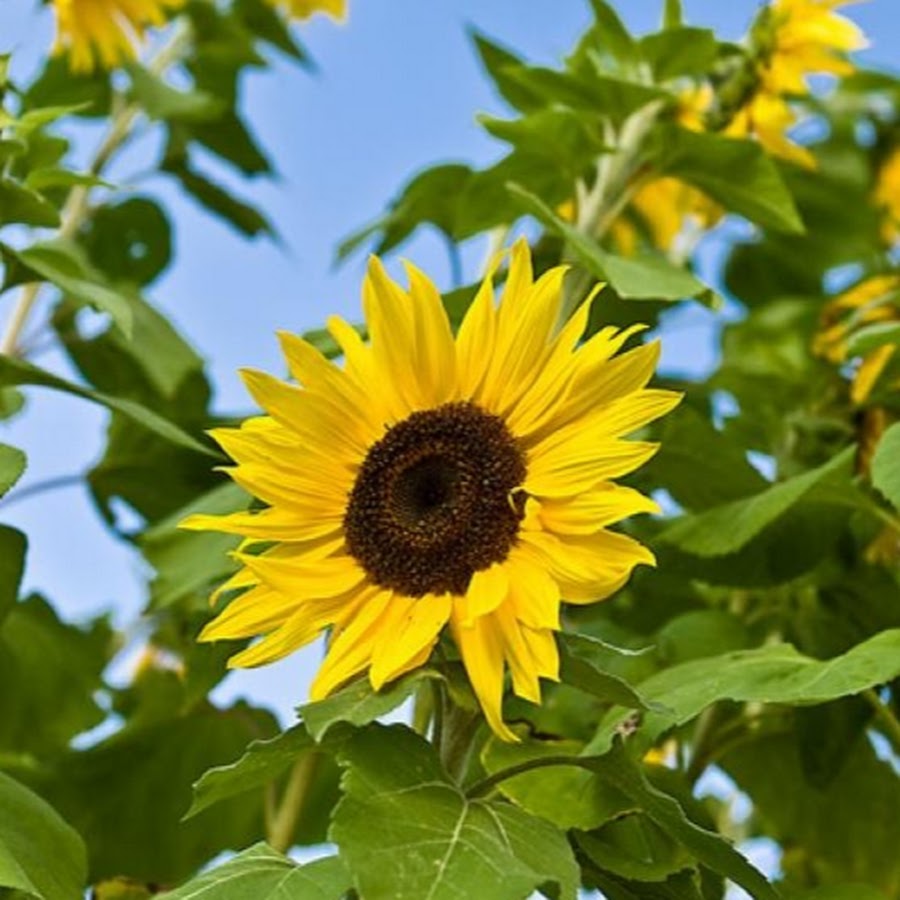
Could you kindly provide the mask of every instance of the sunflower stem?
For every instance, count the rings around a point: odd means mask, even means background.
[[[465,792],[468,799],[476,799],[487,795],[499,784],[513,777],[541,768],[555,766],[570,766],[587,769],[591,769],[591,763],[583,757],[558,755],[560,756],[547,756],[526,761],[500,770],[477,782]]]
[[[88,173],[93,176],[100,176],[116,153],[128,140],[134,123],[141,113],[140,105],[126,102],[123,94],[117,93],[114,98],[110,125],[88,168]],[[20,353],[19,341],[43,286],[43,282],[33,282],[23,286],[6,328],[0,340],[0,355],[16,356]],[[61,239],[73,238],[90,213],[89,199],[91,186],[76,185],[69,192],[61,212],[61,222],[57,235]],[[185,25],[176,29],[170,41],[162,47],[149,64],[150,70],[156,74],[161,74],[178,59],[189,33]]]
[[[453,703],[446,689],[442,688],[442,712],[435,718],[435,733],[434,738],[444,770],[458,783],[462,783],[468,769],[475,735],[482,722],[481,713],[465,709]]]
[[[293,845],[295,831],[306,801],[309,789],[314,780],[319,760],[319,753],[309,751],[294,764],[280,802],[272,815],[267,818],[267,842],[276,851],[284,853]]]

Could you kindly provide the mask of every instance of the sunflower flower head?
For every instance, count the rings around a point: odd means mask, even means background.
[[[766,90],[774,94],[808,94],[807,76],[814,74],[830,74],[845,76],[854,72],[854,67],[847,57],[849,53],[867,47],[866,38],[857,25],[849,19],[835,12],[836,8],[846,5],[852,0],[775,0],[769,9],[770,37],[767,57],[761,69],[761,75]]]
[[[516,243],[499,305],[488,275],[454,338],[437,289],[418,269],[408,266],[409,289],[402,289],[373,258],[362,291],[370,343],[340,318],[330,318],[328,328],[342,351],[345,364],[338,368],[298,336],[280,335],[295,385],[256,371],[244,372],[245,383],[266,414],[213,435],[235,462],[230,477],[267,505],[260,511],[188,518],[183,527],[237,533],[246,539],[238,558],[243,566],[222,589],[243,591],[202,631],[201,640],[262,637],[230,660],[232,666],[256,666],[281,658],[328,630],[328,650],[310,693],[317,700],[365,672],[374,689],[425,663],[443,632],[451,636],[491,729],[504,739],[516,739],[501,717],[506,672],[517,696],[540,703],[542,679],[558,679],[559,660],[555,639],[562,601],[581,604],[603,600],[624,584],[635,566],[655,561],[647,547],[609,527],[632,514],[655,510],[653,501],[614,481],[652,457],[656,444],[624,438],[674,407],[681,395],[647,387],[659,355],[656,341],[616,355],[636,329],[602,329],[583,342],[589,299],[560,328],[564,268],[553,269],[534,280],[528,244]]]
[[[97,65],[108,70],[135,58],[147,27],[158,27],[165,24],[168,11],[179,7],[184,0],[52,0],[56,23],[55,53],[68,52],[72,72],[90,73]]]

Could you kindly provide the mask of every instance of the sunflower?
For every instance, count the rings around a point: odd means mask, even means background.
[[[346,10],[347,4],[346,0],[268,0],[272,5],[281,9],[289,19],[307,19],[317,13],[325,13],[340,21],[346,17]]]
[[[725,134],[736,137],[755,137],[771,154],[809,168],[816,166],[810,151],[794,142],[786,135],[799,119],[787,98],[809,95],[808,76],[816,74],[850,75],[855,69],[847,54],[867,46],[865,36],[855,23],[833,11],[853,0],[775,0],[765,9],[762,17],[760,59],[757,69],[758,84],[725,130]]]
[[[813,348],[817,355],[835,364],[846,363],[849,357],[848,339],[861,327],[881,323],[890,323],[900,321],[900,274],[881,274],[865,279],[830,301],[823,310],[820,330],[814,340]],[[864,404],[894,357],[897,347],[889,343],[877,347],[863,356],[852,378],[850,389],[851,400],[858,405]]]
[[[166,9],[178,8],[183,0],[52,0],[56,21],[56,37],[53,52],[68,52],[73,72],[91,72],[97,64],[108,70],[134,58],[145,29],[149,26],[162,26],[166,20]]]
[[[837,8],[845,5],[852,0],[775,0],[770,9],[772,28],[772,45],[761,73],[766,89],[773,94],[808,94],[806,76],[815,73],[843,76],[853,73],[854,67],[847,58],[847,53],[864,48],[868,44],[857,24],[833,11]]]
[[[500,713],[507,667],[515,694],[539,704],[542,678],[557,680],[560,601],[583,604],[606,598],[625,583],[636,564],[654,564],[650,550],[608,526],[636,513],[656,510],[653,501],[611,480],[632,471],[654,455],[656,444],[622,439],[673,408],[681,395],[647,387],[659,355],[657,341],[613,357],[639,328],[601,330],[579,345],[588,321],[589,299],[560,327],[564,267],[552,269],[534,281],[528,244],[515,244],[501,301],[497,306],[490,273],[482,284],[454,339],[439,293],[424,274],[408,265],[409,291],[390,280],[378,259],[371,260],[362,292],[371,343],[338,317],[327,324],[345,359],[343,369],[330,363],[305,340],[282,332],[282,346],[297,387],[255,370],[243,372],[246,386],[267,414],[212,434],[236,463],[229,475],[268,507],[224,516],[192,515],[183,526],[241,534],[247,541],[237,557],[243,567],[219,590],[243,590],[202,632],[200,640],[263,637],[229,661],[232,667],[255,666],[281,658],[330,629],[327,655],[311,687],[312,699],[321,699],[365,670],[374,690],[426,662],[446,625],[487,719],[498,736],[514,740]]]

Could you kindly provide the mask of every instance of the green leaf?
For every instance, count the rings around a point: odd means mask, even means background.
[[[552,823],[564,830],[575,828],[589,831],[623,815],[635,812],[637,806],[617,789],[598,779],[593,772],[579,766],[556,765],[544,767],[508,778],[498,784],[498,791],[528,812]],[[481,761],[488,775],[538,759],[560,756],[577,757],[583,750],[583,743],[571,740],[524,740],[519,743],[502,742],[492,737],[485,745],[481,754]]]
[[[149,409],[133,401],[94,391],[68,381],[26,362],[6,356],[0,358],[0,386],[16,386],[27,385],[42,386],[74,395],[108,407],[172,443],[217,459],[219,454],[205,446],[178,427]]]
[[[527,67],[524,61],[507,49],[502,47],[477,31],[472,31],[470,35],[475,45],[483,66],[503,98],[516,109],[527,112],[535,110],[544,104],[540,93],[510,77],[509,72]]]
[[[721,700],[799,705],[816,704],[859,693],[869,688],[890,682],[900,674],[900,628],[882,632],[835,658],[821,661],[802,654],[789,644],[776,644],[704,658],[667,668],[641,682],[637,687],[643,697],[662,706],[644,714],[641,726],[631,740],[648,749],[667,731],[692,719],[708,706]],[[621,709],[614,709],[605,716],[588,747],[587,752],[604,752],[611,744],[619,726],[629,716]]]
[[[869,740],[858,740],[838,776],[825,787],[811,785],[805,778],[793,733],[761,733],[734,744],[717,762],[752,799],[755,820],[769,837],[792,850],[783,856],[781,864],[789,884],[845,885],[849,882],[863,882],[869,889],[854,894],[846,887],[830,887],[798,895],[805,900],[867,900],[873,890],[879,898],[894,897],[900,880],[900,859],[895,851],[897,835],[896,811],[900,802],[900,780],[889,761],[878,759]]]
[[[0,177],[0,226],[8,224],[21,224],[30,226],[56,228],[60,223],[59,213],[54,205],[40,194],[9,179]]]
[[[578,846],[599,868],[627,879],[642,882],[665,881],[669,876],[693,867],[694,858],[676,841],[644,814],[631,814],[609,823],[590,833],[579,833],[576,838]]]
[[[477,897],[484,900],[520,900],[534,890],[553,884],[559,900],[574,900],[579,882],[578,869],[564,834],[548,822],[533,817],[504,802],[470,801],[443,771],[431,746],[404,726],[371,725],[349,738],[339,751],[339,761],[345,771],[342,781],[344,795],[334,813],[330,835],[337,844],[359,891],[368,900],[457,900],[461,897]]]
[[[99,724],[106,716],[96,699],[103,686],[102,673],[113,652],[112,634],[107,621],[99,620],[84,629],[62,622],[51,607],[40,597],[31,597],[24,601],[13,604],[0,622],[0,682],[5,686],[0,695],[0,751],[47,753],[63,749],[74,736]],[[2,573],[8,588],[16,588],[21,572],[21,555],[12,560],[12,571]],[[0,535],[6,534],[13,550],[24,551],[24,538],[4,528]],[[10,565],[4,557],[3,567]]]
[[[755,141],[726,138],[715,134],[695,132],[673,126],[660,128],[658,135],[657,164],[661,174],[674,176],[700,189],[731,211],[742,215],[761,226],[782,232],[798,234],[803,232],[803,224],[790,193],[775,164]]]
[[[232,196],[228,191],[205,176],[185,166],[173,169],[169,169],[178,179],[186,192],[210,212],[226,221],[242,234],[248,237],[264,234],[274,238],[277,234],[268,219],[255,207]]]
[[[207,592],[234,572],[236,565],[230,554],[241,541],[237,536],[212,532],[198,532],[182,530],[179,525],[189,514],[198,513],[218,515],[246,509],[251,499],[242,489],[229,481],[196,498],[143,533],[139,540],[144,556],[156,572],[150,587],[150,607],[157,610],[198,597],[198,608],[207,608]]]
[[[598,74],[597,70],[576,73],[564,72],[542,67],[514,67],[506,71],[508,79],[542,99],[546,105],[560,104],[595,116],[599,115],[607,117],[614,122],[621,122],[650,103],[671,100],[671,96],[664,90],[637,82]]]
[[[634,60],[637,54],[635,41],[612,6],[604,0],[590,0],[595,20],[587,39],[598,44],[603,51],[607,52],[619,62],[627,65]]]
[[[0,524],[0,634],[2,634],[3,622],[8,612],[16,603],[23,573],[27,544],[25,535],[13,528]]]
[[[294,37],[285,20],[268,4],[262,0],[236,0],[232,8],[235,16],[247,30],[262,40],[304,65],[311,68],[312,64],[307,54]]]
[[[593,240],[559,217],[541,198],[519,185],[511,183],[506,186],[510,193],[520,201],[524,210],[532,214],[553,233],[566,240],[583,266],[599,279],[608,281],[620,296],[627,299],[677,300],[692,296],[706,300],[712,299],[710,289],[686,270],[673,265],[662,256],[648,256],[637,258],[626,258],[607,253]]]
[[[230,798],[184,822],[180,820],[192,802],[192,784],[208,769],[238,756],[251,740],[273,735],[278,727],[270,713],[239,703],[223,711],[203,701],[175,715],[148,717],[85,749],[61,753],[27,780],[54,805],[79,832],[88,846],[91,881],[123,875],[145,882],[178,883],[219,852],[251,843],[263,832],[263,794]]]
[[[0,771],[0,807],[3,811],[0,821],[0,886],[20,891],[39,900],[79,900],[83,895],[86,878],[86,860],[84,844],[76,832],[44,801],[10,777]]]
[[[82,240],[91,261],[111,279],[141,285],[149,284],[168,266],[172,253],[171,228],[168,217],[158,203],[146,197],[130,197],[122,202],[105,205],[94,211],[82,235]]]
[[[111,187],[108,183],[91,174],[75,172],[62,168],[52,166],[34,169],[30,171],[25,179],[25,185],[29,188],[36,191],[44,191],[55,188],[66,188],[76,186],[94,187],[99,186]]]
[[[623,678],[610,672],[608,668],[623,656],[635,656],[641,653],[617,648],[593,637],[566,632],[561,632],[558,637],[560,648],[560,678],[562,682],[591,694],[602,700],[637,709],[647,709],[646,701]]]
[[[298,725],[270,739],[252,742],[241,757],[233,763],[206,771],[193,787],[194,796],[192,804],[183,818],[188,819],[216,803],[265,785],[279,777],[302,755],[316,745],[303,725]]]
[[[892,322],[881,322],[862,327],[852,333],[847,340],[846,347],[848,357],[864,356],[872,351],[887,344],[900,345],[900,323]]]
[[[884,432],[878,444],[872,462],[871,475],[873,484],[885,498],[889,500],[896,509],[900,510],[900,423],[895,423]]]
[[[17,482],[25,470],[27,462],[25,454],[19,449],[6,444],[0,443],[0,497],[6,494]]]
[[[768,482],[747,460],[745,450],[729,435],[715,428],[707,417],[686,402],[666,416],[660,441],[660,450],[652,461],[648,476],[652,484],[665,488],[680,505],[691,510],[701,510],[759,493],[767,488]]]
[[[816,488],[826,483],[846,479],[850,474],[855,448],[849,447],[823,465],[775,485],[747,499],[739,500],[681,519],[660,534],[658,539],[675,545],[683,551],[702,557],[724,556],[740,550],[767,527],[774,523]]]
[[[110,107],[112,94],[110,72],[100,69],[88,74],[72,73],[68,58],[62,55],[53,55],[48,57],[40,74],[26,89],[24,97],[25,108],[34,109],[57,105],[67,105],[75,115],[86,117],[104,116]]]
[[[440,677],[436,671],[429,669],[419,669],[404,676],[377,692],[373,690],[367,678],[360,678],[326,698],[300,707],[300,714],[312,737],[318,742],[336,723],[347,723],[357,726],[365,725],[395,709],[414,694],[422,679],[432,679]]]
[[[136,63],[126,66],[131,82],[134,97],[150,118],[168,121],[177,121],[193,123],[210,121],[219,117],[226,108],[226,104],[220,99],[204,91],[197,90],[183,91],[175,88],[158,76]]]
[[[703,75],[711,69],[718,53],[718,46],[713,30],[699,28],[669,26],[665,30],[645,36],[640,40],[640,50],[642,55],[652,68],[656,82],[662,82],[683,76],[696,75]]]
[[[4,254],[12,257],[28,271],[53,284],[65,294],[82,303],[109,314],[126,335],[130,336],[132,325],[132,311],[128,299],[106,286],[103,279],[90,266],[77,245],[60,240],[31,245],[23,250],[15,250],[7,245],[3,247]]]
[[[630,757],[619,740],[605,756],[589,759],[586,764],[605,782],[622,793],[667,833],[676,839],[703,864],[742,887],[757,900],[778,900],[780,895],[758,870],[754,867],[720,835],[700,827],[689,819],[675,799],[651,785],[641,769]]]
[[[161,900],[194,900],[201,897],[205,900],[286,900],[291,897],[306,900],[341,900],[352,887],[352,881],[342,861],[337,857],[329,857],[301,866],[264,844],[259,843],[240,853],[232,859],[190,880],[179,888],[160,895]]]

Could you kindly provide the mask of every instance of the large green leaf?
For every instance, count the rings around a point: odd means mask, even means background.
[[[132,311],[128,299],[106,285],[103,278],[90,266],[77,245],[58,240],[51,242],[33,245],[22,250],[15,250],[7,246],[3,247],[4,255],[13,257],[25,270],[53,284],[65,294],[82,303],[109,314],[126,335],[131,335]]]
[[[27,778],[52,803],[81,834],[87,843],[92,881],[123,875],[145,882],[178,883],[219,852],[245,846],[263,837],[263,795],[233,797],[183,823],[182,817],[191,804],[192,785],[204,771],[238,756],[251,739],[270,736],[278,729],[271,714],[240,703],[224,711],[204,703],[175,717],[159,717],[145,724],[137,723],[84,750],[71,750],[54,758],[53,764]]]
[[[802,233],[803,225],[791,195],[775,164],[755,141],[726,138],[712,133],[697,132],[672,126],[660,130],[658,137],[658,166],[662,174],[674,176],[697,187],[731,211],[739,214],[764,227],[791,233]]]
[[[593,772],[582,767],[561,765],[541,768],[514,776],[500,783],[499,792],[528,812],[550,821],[563,830],[574,828],[588,831],[637,809],[634,803],[617,789],[597,778]],[[524,740],[519,743],[510,743],[491,738],[482,750],[481,761],[488,775],[535,760],[561,756],[578,756],[584,748],[583,742],[568,740]]]
[[[48,603],[35,596],[23,602],[14,604],[0,622],[0,683],[5,687],[0,693],[0,751],[45,753],[62,749],[76,735],[100,723],[106,715],[96,700],[102,686],[102,672],[113,651],[111,630],[103,619],[83,629],[62,622]],[[14,549],[24,547],[24,540],[9,528],[0,533],[0,546],[12,542]],[[13,558],[12,567],[21,566],[21,557]],[[10,588],[15,585],[17,572],[13,570]],[[0,570],[11,562],[4,558],[0,565]],[[1,540],[4,534],[12,540]]]
[[[16,386],[31,385],[47,387],[80,397],[110,408],[176,445],[213,457],[218,457],[217,453],[153,411],[131,400],[94,391],[68,381],[25,361],[6,356],[0,358],[0,386]]]
[[[151,118],[174,121],[201,122],[213,120],[219,117],[227,106],[222,100],[206,92],[198,90],[185,91],[175,88],[157,75],[136,63],[131,63],[128,68],[134,98]]]
[[[199,608],[206,608],[207,592],[235,571],[236,565],[230,554],[240,542],[240,537],[216,532],[196,532],[179,529],[180,522],[192,513],[225,514],[245,509],[249,503],[249,498],[243,490],[231,482],[227,482],[197,497],[185,506],[144,532],[139,541],[145,557],[156,572],[150,586],[150,604],[155,610],[200,598]]]
[[[111,279],[145,286],[155,279],[169,264],[172,253],[171,227],[168,216],[159,204],[147,197],[133,196],[120,202],[99,207],[92,215],[83,230],[81,240],[86,248],[91,261]],[[134,340],[141,341],[136,322]]]
[[[10,179],[0,177],[0,226],[8,224],[20,224],[41,227],[57,227],[60,222],[59,214],[55,206],[37,192],[18,184]]]
[[[19,449],[6,444],[0,443],[0,498],[9,491],[17,482],[25,470],[27,462],[25,454]]]
[[[824,661],[805,656],[788,644],[777,644],[700,659],[662,670],[637,686],[640,694],[664,707],[645,713],[640,728],[632,740],[649,749],[664,732],[692,719],[708,706],[722,700],[800,705],[821,703],[858,693],[869,688],[890,682],[900,674],[900,629],[892,629],[878,634],[840,656]],[[617,708],[604,717],[595,736],[588,746],[587,752],[603,752],[611,745],[614,735],[627,716],[623,710]]]
[[[235,762],[206,771],[193,787],[194,797],[190,808],[184,816],[187,820],[217,802],[243,793],[271,782],[280,776],[300,757],[314,747],[314,742],[303,725],[298,725],[270,739],[252,742],[241,757]]]
[[[611,788],[617,790],[666,832],[674,838],[704,865],[741,886],[756,900],[777,900],[779,894],[760,872],[755,868],[721,836],[698,825],[688,818],[676,799],[653,786],[647,779],[641,768],[618,741],[609,752],[602,756],[585,759],[584,764]]]
[[[666,416],[660,440],[660,449],[648,467],[648,478],[654,486],[665,488],[679,504],[690,510],[702,510],[762,492],[768,485],[765,479],[747,460],[745,450],[727,434],[715,428],[708,418],[686,402]]]
[[[40,900],[79,900],[83,895],[86,878],[86,858],[84,844],[76,832],[44,801],[10,777],[0,772],[0,864],[0,888],[10,888]]]
[[[879,442],[872,461],[871,474],[873,484],[896,509],[900,511],[900,423],[896,423],[885,431]]]
[[[404,726],[371,725],[350,738],[340,751],[339,761],[346,771],[342,780],[344,796],[334,813],[331,835],[353,875],[355,886],[367,900],[422,900],[454,900],[469,896],[489,900],[522,900],[540,887],[551,884],[560,900],[575,900],[579,871],[563,833],[549,823],[526,814],[506,803],[467,799],[441,768],[432,747]]]
[[[178,888],[160,895],[165,900],[194,900],[201,897],[205,900],[287,900],[291,898],[306,900],[341,900],[352,887],[350,876],[339,857],[329,857],[301,866],[262,843],[258,843],[224,863],[199,875]]]
[[[674,265],[661,256],[647,256],[632,258],[617,256],[602,250],[598,243],[562,219],[538,196],[519,185],[509,184],[508,189],[520,202],[524,210],[533,215],[554,234],[566,240],[581,264],[598,279],[607,280],[621,297],[628,299],[676,300],[693,297],[710,301],[711,290],[688,271]]]
[[[810,785],[804,775],[794,735],[762,733],[735,744],[718,762],[753,801],[755,820],[767,835],[791,850],[782,857],[782,866],[790,883],[836,886],[800,896],[804,900],[867,900],[874,889],[880,897],[896,897],[900,888],[900,857],[897,853],[897,809],[900,802],[900,780],[888,761],[878,759],[871,745],[864,737],[858,740],[838,776],[826,787]],[[855,881],[870,886],[857,893],[837,886]]]
[[[801,475],[788,479],[746,499],[738,500],[677,521],[661,533],[658,539],[675,545],[683,551],[702,557],[725,556],[740,550],[765,529],[786,514],[790,509],[818,486],[847,478],[851,470],[854,448],[849,447],[824,464]]]
[[[16,602],[23,572],[27,542],[24,534],[17,530],[0,524],[0,633],[2,633],[3,621],[8,611]]]
[[[419,669],[404,676],[379,691],[373,690],[367,677],[359,678],[323,700],[306,704],[300,708],[300,713],[311,735],[319,741],[331,727],[339,723],[346,723],[358,726],[364,725],[393,710],[414,694],[423,679],[432,679],[440,677],[436,671],[429,669]]]
[[[616,663],[624,656],[637,656],[640,652],[624,650],[589,636],[564,632],[559,634],[560,652],[560,679],[564,683],[580,689],[602,700],[638,709],[647,709],[646,702],[625,679],[611,671],[611,662]]]

